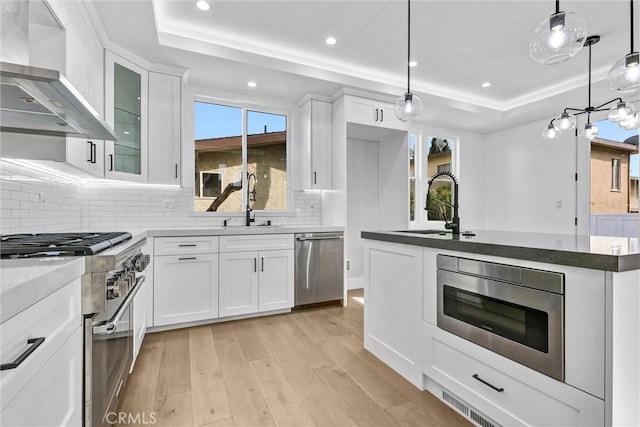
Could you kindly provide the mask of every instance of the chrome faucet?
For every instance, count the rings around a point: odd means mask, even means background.
[[[246,204],[246,208],[245,225],[249,227],[252,222],[255,222],[255,213],[252,218],[251,213],[252,209],[250,207],[250,201],[256,202],[256,187],[257,179],[254,173],[247,173],[247,183]],[[253,188],[250,192],[249,190],[250,186],[250,181],[252,177],[254,181]]]
[[[442,215],[445,222],[445,228],[451,230],[453,235],[460,235],[460,226],[458,196],[459,186],[456,177],[450,172],[446,172],[439,172],[433,175],[428,182],[428,188],[426,198],[425,210],[429,211],[430,191],[431,186],[435,179],[441,176],[447,176],[451,178],[454,184],[453,193],[454,191],[453,200],[453,205],[438,199],[435,199],[437,202],[450,207],[453,209],[453,217],[452,222],[449,222],[444,211],[442,211]]]

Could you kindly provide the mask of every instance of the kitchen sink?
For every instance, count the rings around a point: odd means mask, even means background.
[[[420,234],[433,234],[444,235],[451,234],[451,230],[422,230],[416,229],[418,230],[398,230],[394,232],[398,232],[403,233]]]

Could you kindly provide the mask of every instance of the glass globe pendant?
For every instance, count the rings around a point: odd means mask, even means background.
[[[408,122],[414,121],[422,112],[424,108],[424,104],[420,97],[409,92],[404,95],[398,98],[395,104],[395,113],[398,118],[403,121]]]
[[[580,135],[590,140],[594,139],[598,134],[599,130],[594,124],[588,123],[585,126],[584,130],[580,130]]]
[[[530,56],[537,62],[549,65],[558,63],[568,59],[576,55],[584,45],[587,34],[587,28],[586,21],[580,16],[574,13],[561,11],[559,9],[559,0],[556,0],[556,12],[539,24],[534,31],[534,35],[529,45]]]
[[[405,122],[413,122],[421,114],[424,108],[424,104],[420,97],[412,93],[410,89],[410,70],[411,66],[410,47],[410,28],[411,23],[410,12],[410,0],[408,0],[408,26],[407,24],[408,31],[407,54],[407,92],[398,98],[395,104],[395,113],[398,119]]]
[[[575,128],[576,124],[576,119],[575,115],[565,112],[553,119],[553,125],[557,131],[569,130]]]
[[[634,115],[629,118],[625,120],[620,121],[619,124],[620,127],[625,130],[633,130],[638,128],[640,123],[640,122],[637,111]]]
[[[627,120],[632,117],[635,113],[634,107],[630,104],[628,104],[623,101],[618,103],[612,107],[609,111],[608,115],[608,119],[613,122],[617,123],[622,121]]]
[[[607,78],[611,87],[619,92],[628,93],[637,91],[640,87],[640,53],[634,50],[634,25],[633,0],[630,0],[630,53],[626,55],[615,63],[610,70]]]
[[[549,140],[553,140],[557,139],[560,135],[561,132],[556,129],[553,123],[549,123],[543,130],[542,135],[544,139]]]
[[[617,91],[623,93],[629,93],[637,91],[640,87],[640,72],[639,53],[635,52],[627,55],[615,63],[610,70],[607,78],[611,87]]]

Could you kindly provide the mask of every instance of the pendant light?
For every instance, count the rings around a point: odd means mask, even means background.
[[[580,16],[571,12],[560,11],[559,0],[556,0],[556,11],[548,18],[544,20],[538,25],[534,31],[533,39],[530,41],[529,48],[530,56],[537,62],[549,65],[558,63],[568,59],[576,55],[584,45],[587,34],[587,26],[585,20]]]
[[[411,26],[410,0],[408,0],[408,14],[407,12],[408,22],[407,26],[408,30],[407,45],[407,92],[398,98],[395,104],[395,114],[401,121],[408,122],[414,121],[422,112],[424,108],[423,102],[418,95],[412,93],[410,89],[410,64],[411,60],[410,56],[411,52],[410,47],[411,34],[410,30]]]
[[[638,51],[634,51],[634,25],[633,0],[630,0],[630,53],[626,55],[614,64],[608,74],[608,80],[611,87],[617,91],[623,93],[628,93],[636,91],[640,88],[640,56]]]
[[[608,101],[595,107],[591,105],[591,70],[592,66],[591,51],[591,47],[600,41],[600,36],[594,35],[585,38],[585,46],[589,47],[588,70],[588,107],[579,109],[577,108],[565,108],[563,112],[548,123],[543,130],[542,134],[545,139],[557,139],[563,131],[575,128],[577,121],[576,116],[584,114],[587,114],[587,122],[584,128],[578,133],[582,136],[591,140],[598,135],[598,128],[590,122],[591,114],[595,112],[599,112],[608,111],[608,120],[618,123],[621,128],[626,129],[633,129],[633,126],[637,126],[638,120],[638,116],[633,106],[625,102],[620,98],[616,98]],[[608,106],[615,103],[610,109]]]

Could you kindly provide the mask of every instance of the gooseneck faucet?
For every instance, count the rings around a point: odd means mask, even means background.
[[[255,222],[255,214],[251,218],[251,213],[252,209],[250,207],[250,201],[256,202],[256,185],[257,179],[254,173],[247,173],[247,178],[246,207],[246,211],[245,224],[248,228],[252,222]],[[253,176],[253,188],[250,192],[250,181]]]
[[[445,222],[445,228],[451,230],[453,235],[460,235],[459,205],[458,200],[459,185],[457,180],[451,172],[442,171],[444,172],[438,172],[432,176],[428,182],[428,186],[426,198],[426,204],[424,210],[429,211],[430,191],[431,186],[437,177],[448,176],[452,180],[454,185],[453,192],[453,205],[438,199],[435,199],[437,202],[453,208],[453,217],[452,222],[449,223],[444,212],[441,213]]]

